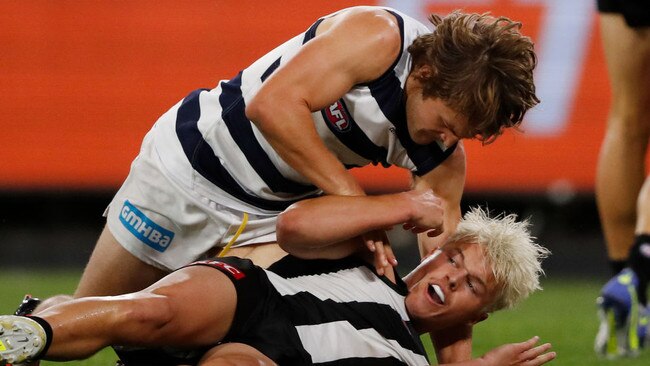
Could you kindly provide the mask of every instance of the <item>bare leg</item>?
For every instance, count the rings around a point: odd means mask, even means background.
[[[38,306],[33,313],[33,315],[37,315],[41,312],[48,308],[74,299],[72,296],[68,295],[57,295],[46,299],[41,303]]]
[[[236,257],[250,259],[254,264],[263,268],[267,268],[288,254],[288,253],[281,249],[279,245],[275,243],[260,243],[262,244],[257,244],[233,248],[224,255]]]
[[[647,178],[643,186],[639,195],[637,210],[638,211],[635,234],[639,235],[644,234],[650,234],[650,178]]]
[[[608,119],[607,128],[598,163],[596,181],[596,197],[607,246],[609,258],[618,261],[626,259],[634,237],[637,198],[645,177],[645,156],[650,135],[650,51],[650,32],[647,28],[634,29],[627,26],[621,15],[602,13],[600,17],[603,42],[612,88],[612,103]]]
[[[100,236],[74,295],[75,298],[91,296],[104,296],[124,294],[139,291],[165,276],[167,272],[144,263],[123,248],[112,235],[109,229],[105,227]]]
[[[149,347],[156,347],[170,344],[180,348],[191,348],[213,344],[224,337],[231,325],[234,317],[237,300],[235,288],[230,279],[222,273],[212,268],[196,266],[182,269],[169,275],[145,290],[131,294],[108,297],[91,297],[72,300],[41,311],[38,315],[50,324],[53,332],[52,343],[44,359],[69,360],[86,358],[108,345],[114,344]],[[211,311],[197,311],[196,299],[200,299],[202,307]]]

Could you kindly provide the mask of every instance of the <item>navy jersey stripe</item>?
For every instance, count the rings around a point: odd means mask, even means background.
[[[253,133],[252,124],[245,116],[245,103],[241,91],[241,80],[242,72],[230,81],[221,83],[222,91],[219,97],[219,101],[223,109],[222,118],[226,125],[233,139],[243,153],[251,166],[273,192],[281,193],[303,194],[315,191],[316,187],[312,185],[305,185],[286,178],[282,175],[272,162],[268,155],[261,146]]]
[[[207,89],[199,89],[189,94],[182,102],[177,113],[176,132],[185,154],[193,168],[205,178],[239,200],[267,210],[282,211],[297,200],[285,201],[275,201],[263,199],[249,194],[242,188],[220,163],[219,159],[209,145],[204,139],[197,125],[201,113],[199,101],[199,94]]]
[[[274,62],[270,65],[268,69],[264,72],[260,78],[263,83],[280,65],[281,63],[281,57]]]
[[[417,354],[426,355],[418,335],[412,332],[414,330],[406,324],[392,307],[384,304],[365,302],[337,302],[333,300],[321,300],[309,292],[300,292],[295,294],[282,296],[283,302],[287,307],[292,323],[296,326],[316,325],[333,322],[344,321],[348,323],[358,330],[369,329],[374,329],[384,338],[396,341],[400,346]],[[311,309],[307,312],[303,309]]]
[[[375,164],[381,163],[385,167],[391,166],[387,161],[388,150],[381,146],[376,145],[372,141],[359,126],[350,114],[346,104],[343,99],[339,99],[339,101],[331,106],[321,110],[321,112],[324,122],[333,134],[346,146],[352,151]],[[342,116],[338,121],[344,120],[346,125],[344,129],[336,126],[337,118],[333,117],[331,111],[334,107]]]
[[[383,113],[386,117],[395,127],[396,134],[401,144],[406,150],[407,154],[416,167],[415,174],[419,176],[427,173],[435,168],[449,156],[456,149],[455,145],[443,151],[436,142],[426,145],[420,145],[415,143],[411,138],[409,134],[406,120],[406,116],[404,92],[401,86],[399,79],[393,74],[369,85],[371,94],[377,101]]]
[[[316,35],[316,31],[318,27],[322,22],[325,19],[319,19],[305,32],[303,40],[303,44],[314,38]]]

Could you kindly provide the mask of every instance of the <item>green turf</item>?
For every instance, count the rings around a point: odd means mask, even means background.
[[[585,366],[601,365],[650,366],[650,350],[646,350],[638,358],[612,361],[597,359],[592,350],[592,343],[597,327],[594,300],[602,283],[574,280],[556,279],[544,283],[545,290],[534,295],[517,309],[493,314],[489,319],[478,326],[475,332],[475,355],[480,355],[492,348],[504,343],[521,341],[535,335],[541,336],[542,341],[552,342],[559,357],[551,365]],[[18,301],[26,291],[38,296],[47,296],[59,293],[71,293],[81,272],[0,272],[0,313],[8,313],[14,310]],[[65,363],[57,363],[43,362],[42,366],[67,365],[110,366],[114,364],[115,358],[111,351],[104,351],[89,360]]]
[[[56,271],[50,272],[16,271],[8,272],[2,271],[0,274],[0,314],[5,314],[12,313],[26,293],[30,293],[37,297],[43,298],[58,294],[69,294],[73,292],[80,277],[82,271]],[[40,365],[45,366],[65,365],[74,366],[114,366],[117,358],[111,350],[107,349],[86,360],[73,362],[59,362],[59,363],[43,361]]]

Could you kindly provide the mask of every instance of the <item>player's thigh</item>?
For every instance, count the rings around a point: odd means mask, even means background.
[[[603,43],[611,83],[616,103],[626,103],[634,107],[647,107],[647,103],[641,104],[648,101],[650,97],[650,90],[647,86],[650,81],[650,27],[633,28],[628,26],[621,14],[607,13],[600,13],[600,20]]]
[[[249,259],[258,266],[263,268],[267,268],[288,254],[276,243],[262,243],[258,244],[255,244],[237,247],[230,249],[225,255]]]
[[[169,273],[147,264],[134,256],[120,245],[106,226],[100,236],[85,269],[76,291],[73,297],[101,296],[116,295],[133,292],[143,289]]]
[[[173,339],[173,344],[178,347],[185,346],[202,346],[208,344],[213,344],[223,339],[230,329],[233,323],[237,306],[237,293],[233,280],[221,271],[209,266],[197,265],[183,268],[170,274],[141,292],[150,293],[164,298],[168,309],[172,312],[170,320],[164,329],[165,339],[169,340]]]
[[[208,351],[200,361],[198,366],[265,366],[276,365],[275,362],[256,349],[248,345],[240,343],[226,343],[215,347]]]

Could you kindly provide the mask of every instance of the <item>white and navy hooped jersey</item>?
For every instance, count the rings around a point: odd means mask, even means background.
[[[269,76],[297,53],[303,45],[315,37],[317,28],[324,18],[321,18],[305,32],[280,45],[229,80],[221,81],[216,88],[195,90],[161,117],[154,127],[155,142],[164,170],[182,185],[226,206],[259,214],[270,214],[284,209],[297,200],[317,194],[321,192],[280,158],[253,123],[245,115],[245,108]],[[443,150],[437,143],[418,145],[410,138],[406,124],[404,97],[404,87],[412,60],[406,49],[418,36],[432,32],[421,23],[392,9],[383,8],[397,18],[402,38],[402,49],[393,66],[377,80],[354,87],[328,108],[312,113],[315,128],[328,149],[348,168],[371,164],[394,165],[408,169],[419,176],[432,170],[451,154],[453,148]]]
[[[307,261],[288,256],[266,270],[269,281],[282,297],[281,305],[290,322],[295,328],[299,341],[291,343],[308,353],[314,365],[409,365],[420,366],[429,364],[419,336],[413,328],[405,307],[405,297],[408,292],[405,284],[399,280],[397,286],[383,277],[378,277],[368,265],[352,257],[337,261],[327,260],[313,260]]]

